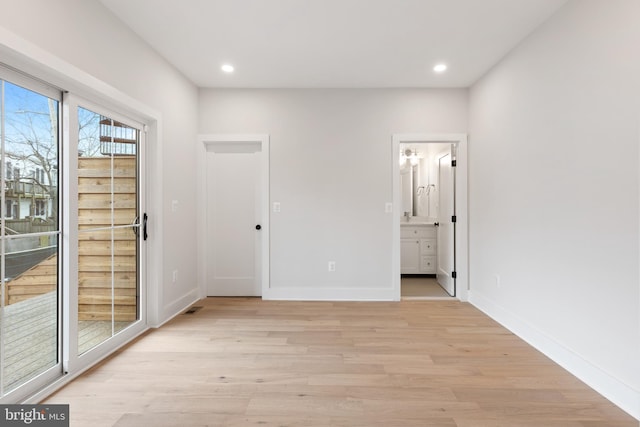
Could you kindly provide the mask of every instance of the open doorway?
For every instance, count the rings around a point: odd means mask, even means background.
[[[447,142],[401,143],[399,156],[402,216],[400,225],[401,231],[401,298],[444,298],[456,296],[455,275],[455,223],[451,220],[455,213],[455,168],[456,144]]]
[[[393,141],[394,159],[394,204],[397,208],[394,217],[394,282],[398,299],[435,299],[450,298],[467,299],[467,267],[466,250],[467,246],[466,207],[466,135],[394,135]]]

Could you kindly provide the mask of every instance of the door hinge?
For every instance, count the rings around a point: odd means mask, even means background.
[[[451,161],[451,165],[452,167],[456,167],[457,166],[457,162],[455,159]]]
[[[451,217],[451,221],[452,223],[456,223],[457,222],[457,218],[455,215]]]
[[[453,271],[451,274],[451,277],[455,279],[456,277],[457,279],[457,272]]]

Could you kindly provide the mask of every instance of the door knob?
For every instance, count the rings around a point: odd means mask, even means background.
[[[256,230],[261,230],[261,225],[259,224],[255,226]]]

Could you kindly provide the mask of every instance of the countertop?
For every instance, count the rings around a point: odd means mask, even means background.
[[[408,222],[405,217],[402,217],[400,221],[400,225],[403,226],[433,226],[436,221],[432,218],[411,217]]]

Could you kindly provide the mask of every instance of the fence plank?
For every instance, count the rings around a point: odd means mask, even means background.
[[[132,156],[119,156],[111,158],[78,158],[78,187],[79,247],[78,266],[79,320],[111,320],[112,286],[115,294],[113,315],[116,321],[131,321],[137,318],[137,239],[132,228],[95,231],[86,231],[92,228],[111,226],[112,220],[117,225],[130,225],[136,216],[137,200],[136,158]],[[54,255],[7,283],[6,304],[11,304],[57,289],[57,256]],[[30,220],[13,221],[13,228],[8,220],[6,224],[9,228],[22,233],[32,229],[33,225]],[[111,253],[112,246],[115,254],[112,260]]]

